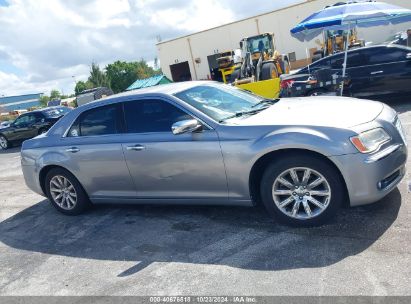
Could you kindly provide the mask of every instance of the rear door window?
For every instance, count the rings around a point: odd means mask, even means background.
[[[166,132],[171,132],[171,127],[175,122],[183,120],[192,119],[192,117],[177,107],[163,100],[149,99],[151,100],[143,100],[129,101],[124,103],[124,111],[126,123],[126,128],[128,133]]]
[[[335,55],[330,58],[330,65],[332,69],[342,69],[342,66],[344,62],[344,57],[342,53]]]
[[[368,63],[367,57],[365,53],[360,51],[356,51],[348,53],[347,58],[347,68],[353,68],[367,65]]]
[[[68,136],[72,137],[83,136],[92,136],[103,135],[116,134],[120,132],[121,126],[121,113],[120,109],[118,105],[108,105],[99,107],[83,112],[73,125],[69,131]]]

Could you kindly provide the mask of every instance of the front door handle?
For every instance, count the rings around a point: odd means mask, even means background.
[[[369,74],[374,75],[381,74],[385,71],[374,71],[376,72],[372,72]]]
[[[66,153],[67,152],[75,153],[80,151],[80,149],[76,147],[73,147],[66,149]]]
[[[129,151],[141,151],[145,149],[145,146],[144,146],[137,144],[136,145],[128,146],[125,148]]]

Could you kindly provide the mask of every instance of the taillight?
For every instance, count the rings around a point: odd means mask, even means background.
[[[281,83],[281,88],[284,89],[291,88],[294,82],[294,80],[282,80]]]

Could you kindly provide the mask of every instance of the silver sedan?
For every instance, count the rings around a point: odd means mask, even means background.
[[[242,205],[250,207],[261,202],[271,215],[283,222],[295,225],[317,225],[331,218],[344,202],[354,206],[375,202],[392,191],[404,176],[407,151],[402,126],[394,110],[380,102],[336,97],[315,97],[275,100],[265,99],[233,87],[211,82],[187,82],[167,85],[125,93],[79,107],[66,115],[45,134],[24,142],[22,149],[22,167],[27,185],[35,192],[47,196],[56,209],[68,215],[79,214],[92,204],[104,203]]]

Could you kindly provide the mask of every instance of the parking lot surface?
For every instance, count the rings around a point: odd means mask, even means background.
[[[330,225],[314,228],[291,228],[277,224],[260,208],[220,207],[149,206],[99,206],[81,216],[71,217],[61,215],[51,207],[46,199],[31,192],[25,185],[20,166],[19,147],[0,152],[0,295],[255,295],[411,295],[411,216],[409,185],[410,173],[408,173],[397,189],[378,203],[367,206],[343,209]],[[391,105],[398,110],[411,144],[411,104],[403,101]]]

